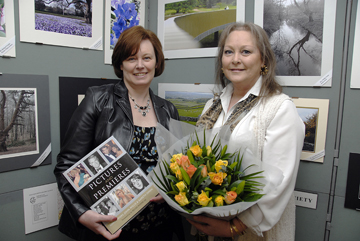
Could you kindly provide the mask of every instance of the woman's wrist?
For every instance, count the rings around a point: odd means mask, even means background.
[[[246,232],[247,227],[242,221],[237,218],[233,218],[235,219],[230,220],[230,226],[233,231],[235,234],[236,235],[241,236],[245,234]]]

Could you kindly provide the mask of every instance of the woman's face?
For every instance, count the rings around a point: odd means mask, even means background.
[[[134,88],[138,86],[149,86],[155,74],[156,62],[156,57],[152,43],[148,40],[143,40],[140,44],[139,51],[134,55],[129,57],[121,63],[123,64],[119,68],[123,71],[123,79],[126,85]]]
[[[257,80],[260,76],[260,70],[263,63],[261,59],[261,55],[254,38],[250,32],[241,30],[235,30],[229,34],[225,42],[224,51],[222,57],[222,65],[224,74],[233,84],[235,88],[249,89],[255,84]]]
[[[124,195],[122,190],[118,189],[118,191],[117,189],[115,193],[117,197],[123,197]]]
[[[130,179],[134,187],[140,190],[141,189],[143,188],[143,184],[141,180],[139,178],[133,177],[135,178]]]

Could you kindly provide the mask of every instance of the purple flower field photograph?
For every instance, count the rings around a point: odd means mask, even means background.
[[[73,1],[65,0],[35,0],[35,29],[37,30],[67,34],[88,37],[92,37],[92,0]]]

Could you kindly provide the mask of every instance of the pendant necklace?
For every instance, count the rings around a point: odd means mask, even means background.
[[[129,94],[130,99],[134,102],[135,105],[134,106],[135,109],[139,109],[137,110],[141,113],[142,111],[142,116],[145,117],[146,117],[146,115],[149,111],[150,108],[151,110],[150,103],[150,98],[148,98],[147,103],[147,105],[146,106],[142,106],[138,105],[133,97]]]

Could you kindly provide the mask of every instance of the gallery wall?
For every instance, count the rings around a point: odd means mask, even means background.
[[[317,204],[315,209],[297,206],[296,241],[312,240],[316,241],[329,240],[357,240],[359,235],[360,214],[355,209],[344,208],[349,157],[349,153],[360,153],[359,140],[360,133],[358,126],[359,115],[358,108],[359,98],[358,89],[350,88],[356,12],[358,1],[336,1],[335,33],[334,37],[332,83],[330,87],[318,87],[284,86],[284,92],[292,97],[319,99],[329,99],[329,106],[324,163],[301,161],[295,190],[317,195]],[[104,52],[92,50],[20,42],[19,19],[19,1],[14,0],[15,16],[16,58],[0,58],[0,73],[7,74],[34,75],[44,75],[49,80],[50,130],[52,151],[50,155],[51,164],[0,173],[0,225],[4,231],[0,234],[0,240],[70,240],[58,231],[56,226],[25,235],[23,200],[23,189],[56,182],[53,172],[56,161],[56,156],[60,149],[60,110],[59,77],[71,77],[105,79],[117,79],[111,66],[104,63]],[[156,94],[158,89],[158,83],[192,83],[212,84],[214,79],[215,57],[199,58],[167,59],[164,73],[153,80],[151,87]],[[156,33],[157,30],[158,2],[154,0],[147,0],[146,5],[146,17],[145,26]],[[247,0],[245,4],[245,20],[254,22],[255,1]]]

